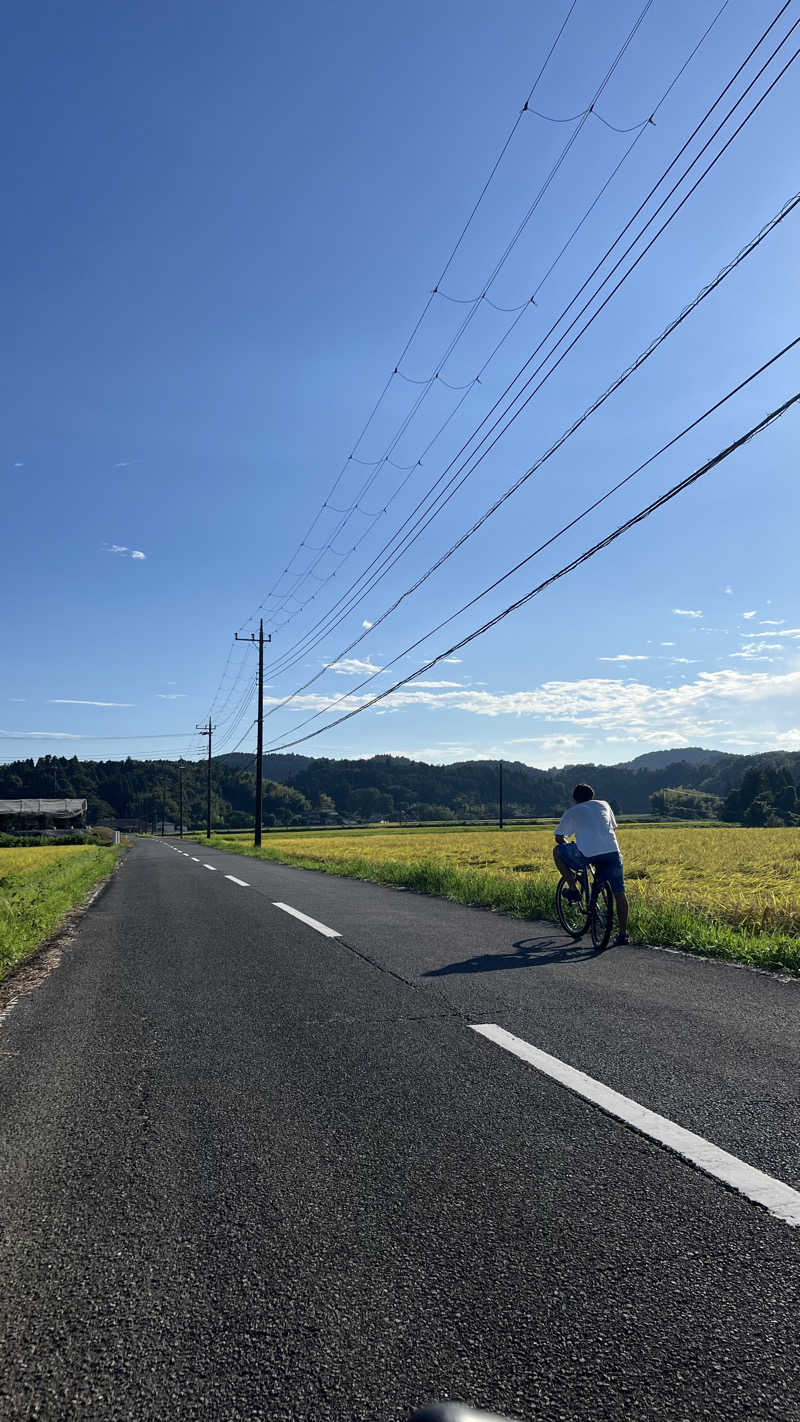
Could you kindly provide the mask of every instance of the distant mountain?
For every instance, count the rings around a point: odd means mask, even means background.
[[[695,765],[704,764],[712,765],[725,758],[725,752],[697,747],[685,747],[644,753],[629,761],[620,763],[618,768],[635,769],[662,769],[669,765],[680,763]]]

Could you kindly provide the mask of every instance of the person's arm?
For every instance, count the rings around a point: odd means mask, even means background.
[[[555,836],[556,842],[560,844],[566,842],[567,837],[571,831],[569,825],[569,820],[571,811],[568,809],[564,813],[555,829]]]

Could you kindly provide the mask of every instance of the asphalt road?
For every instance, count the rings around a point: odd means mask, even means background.
[[[596,955],[550,928],[374,885],[336,879],[166,841],[142,841],[30,991],[23,975],[0,1022],[0,1417],[7,1418],[399,1419],[429,1397],[458,1397],[534,1422],[556,1419],[800,1419],[800,1232],[471,1030],[492,1022],[800,1190],[799,984],[672,954],[631,948]],[[335,939],[274,905],[280,901],[340,934]]]

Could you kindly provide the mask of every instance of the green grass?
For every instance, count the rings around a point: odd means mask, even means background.
[[[109,847],[64,847],[60,854],[49,846],[39,851],[34,847],[26,851],[24,862],[21,852],[11,849],[0,850],[0,981],[54,933],[68,912],[84,898],[91,886],[111,872],[120,850]],[[41,862],[36,862],[37,852],[42,855]]]
[[[337,855],[335,840],[313,854],[303,854],[299,836],[292,838],[291,847],[268,842],[256,851],[251,842],[223,835],[213,835],[211,846],[245,855],[342,876],[398,886],[468,904],[498,910],[521,919],[555,921],[555,872],[530,864],[530,872],[495,872],[490,868],[448,863],[441,858],[394,858],[355,853]],[[794,932],[777,927],[765,930],[748,923],[726,921],[719,915],[676,898],[651,901],[638,892],[635,874],[629,889],[630,907],[629,935],[634,943],[660,945],[775,970],[800,974],[800,939]]]

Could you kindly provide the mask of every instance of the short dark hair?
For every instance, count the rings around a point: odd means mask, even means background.
[[[594,790],[589,784],[577,784],[573,791],[573,799],[578,803],[589,801],[594,798]]]

